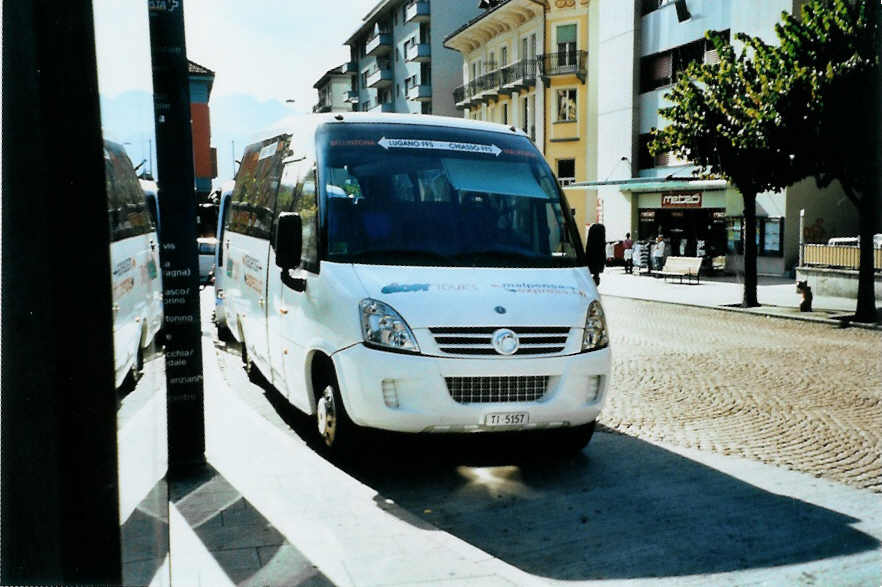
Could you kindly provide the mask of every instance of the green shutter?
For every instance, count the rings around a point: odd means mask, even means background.
[[[557,27],[557,43],[576,43],[577,39],[577,24],[570,24]]]

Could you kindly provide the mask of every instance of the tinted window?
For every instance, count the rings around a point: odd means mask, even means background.
[[[351,124],[327,126],[317,136],[319,151],[319,177],[324,205],[323,215],[326,232],[323,253],[331,261],[400,265],[543,267],[577,266],[583,264],[578,234],[547,163],[526,137],[513,134],[417,125]],[[304,244],[308,243],[307,212],[304,207]]]
[[[153,222],[147,211],[145,195],[136,176],[131,162],[122,146],[105,140],[105,176],[109,207],[108,212],[112,240],[115,241],[149,232],[154,230]]]
[[[231,231],[269,240],[272,228],[276,193],[281,179],[282,161],[288,154],[291,141],[291,135],[282,135],[249,146],[245,152],[236,180],[227,227]]]

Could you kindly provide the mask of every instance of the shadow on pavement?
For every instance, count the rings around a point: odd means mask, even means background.
[[[333,584],[298,550],[218,472],[209,464],[186,478],[173,480],[170,484],[169,498],[231,581],[239,585],[307,585],[324,586]],[[186,553],[172,553],[173,558],[186,557]]]
[[[431,524],[530,574],[562,580],[667,577],[726,572],[808,562],[878,549],[879,541],[850,527],[858,520],[821,507],[766,491],[654,445],[626,436],[599,432],[587,450],[571,460],[546,457],[517,442],[457,438],[444,447],[434,438],[426,442],[402,442],[392,438],[378,456],[344,466],[348,472],[379,491],[378,504],[392,502],[423,522]]]
[[[151,583],[169,554],[167,485],[163,477],[144,498],[121,526],[122,563],[123,583],[127,585],[147,585]]]

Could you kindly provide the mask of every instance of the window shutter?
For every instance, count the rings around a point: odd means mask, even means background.
[[[652,72],[653,72],[653,81],[671,80],[673,76],[673,56],[669,53],[657,56],[653,62]]]
[[[557,27],[557,44],[566,43],[577,43],[577,27],[574,23],[569,25],[565,25]]]

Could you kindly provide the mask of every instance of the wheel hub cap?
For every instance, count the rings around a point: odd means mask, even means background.
[[[329,446],[334,443],[335,432],[335,407],[332,387],[327,387],[317,405],[317,422],[319,432]]]

